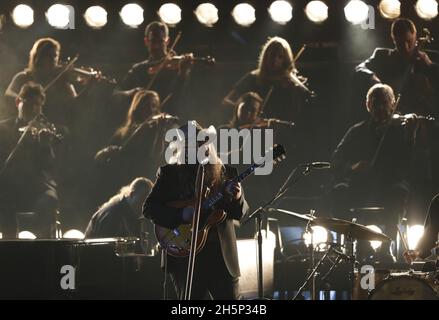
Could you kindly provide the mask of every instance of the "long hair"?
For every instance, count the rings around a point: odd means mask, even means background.
[[[142,123],[152,116],[154,112],[153,108],[153,104],[156,103],[156,107],[157,111],[160,106],[160,100],[159,96],[155,91],[145,90],[141,90],[134,95],[133,99],[128,112],[127,117],[124,124],[117,130],[115,135],[122,138],[125,138],[132,128],[133,125],[140,124]]]
[[[278,37],[273,37],[268,40],[264,45],[261,51],[259,58],[258,69],[254,71],[257,74],[259,83],[265,83],[269,81],[270,77],[275,76],[280,76],[289,74],[295,70],[295,66],[293,54],[290,46],[286,40],[282,38]],[[270,66],[271,62],[270,60],[276,52],[280,52],[283,55],[284,59],[280,74],[273,71]]]
[[[51,49],[55,49],[59,53],[61,49],[61,46],[59,42],[51,38],[41,38],[35,42],[29,54],[29,59],[27,71],[33,73],[34,73],[38,70],[42,55],[43,56]]]
[[[101,209],[111,205],[121,200],[125,197],[127,197],[133,192],[138,192],[142,190],[151,190],[153,186],[153,185],[152,181],[144,177],[140,177],[135,179],[128,185],[123,186],[118,192],[117,194],[113,196],[98,209]]]
[[[235,108],[235,112],[233,117],[229,125],[230,127],[234,128],[240,125],[238,116],[239,106],[244,103],[244,104],[248,104],[253,103],[253,106],[258,105],[258,108],[255,108],[258,114],[260,113],[261,105],[262,107],[263,99],[255,92],[248,92],[246,93],[245,93],[240,97],[236,103]]]

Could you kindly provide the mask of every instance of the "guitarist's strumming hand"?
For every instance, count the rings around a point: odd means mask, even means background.
[[[241,184],[238,182],[230,182],[230,181],[226,183],[226,189],[227,193],[231,195],[233,199],[238,200],[241,198],[242,194],[241,188]]]

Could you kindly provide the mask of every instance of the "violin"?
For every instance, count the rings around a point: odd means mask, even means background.
[[[395,114],[393,115],[390,123],[393,125],[399,125],[404,126],[410,121],[416,120],[417,121],[424,121],[428,122],[432,121],[436,121],[435,117],[429,116],[418,115],[414,113],[409,113],[411,114],[400,115],[402,114]]]
[[[270,128],[274,124],[286,125],[287,126],[294,127],[296,123],[282,120],[278,119],[272,118],[270,119],[259,119],[253,123],[246,124],[239,126],[239,129],[244,129],[263,128]]]
[[[38,137],[41,131],[44,130],[51,136],[57,140],[57,141],[61,141],[64,137],[64,135],[61,130],[48,120],[43,114],[39,114],[25,126],[18,129],[18,131],[22,133],[27,132],[34,138]]]
[[[152,75],[156,74],[162,70],[169,70],[178,71],[180,67],[180,63],[185,60],[192,63],[200,63],[205,65],[212,66],[216,64],[215,58],[210,56],[202,57],[191,57],[187,55],[176,55],[167,59],[165,58],[158,61],[148,68],[148,75]]]

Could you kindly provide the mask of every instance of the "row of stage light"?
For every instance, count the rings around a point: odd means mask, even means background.
[[[55,28],[63,29],[70,25],[71,21],[76,16],[73,7],[61,4],[54,4],[47,10],[46,15],[48,23]],[[280,24],[287,24],[293,18],[294,1],[279,0],[272,3],[268,9],[269,14],[272,20]],[[368,19],[370,7],[362,0],[350,0],[344,8],[345,18],[353,24],[360,24]],[[120,17],[124,24],[134,28],[140,26],[144,21],[144,10],[139,4],[129,3],[124,6],[120,12]],[[231,13],[236,23],[242,26],[251,26],[256,20],[256,10],[250,3],[240,3],[235,6]],[[202,3],[196,9],[194,13],[200,23],[210,27],[214,26],[219,20],[218,10],[213,3]],[[98,29],[103,28],[107,23],[107,11],[102,6],[91,6],[85,11],[84,16],[86,22],[90,27]],[[19,4],[11,13],[12,19],[16,25],[22,28],[29,28],[34,22],[34,11],[29,5]],[[328,5],[323,1],[309,1],[305,8],[306,15],[311,22],[322,23],[328,19]],[[162,20],[169,25],[176,26],[182,19],[182,10],[176,3],[165,3],[160,7],[158,14]],[[415,5],[415,9],[419,17],[426,20],[432,20],[438,16],[438,0],[418,0]],[[387,19],[395,19],[401,15],[401,2],[397,0],[382,0],[378,7],[381,16]]]

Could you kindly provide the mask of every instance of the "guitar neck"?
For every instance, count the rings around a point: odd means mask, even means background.
[[[264,165],[265,161],[261,164],[253,164],[239,175],[230,181],[233,183],[239,183],[246,179],[249,176],[254,173],[256,169]],[[210,209],[222,199],[224,198],[224,194],[221,192],[217,192],[217,193],[205,200],[203,204],[203,208]]]

